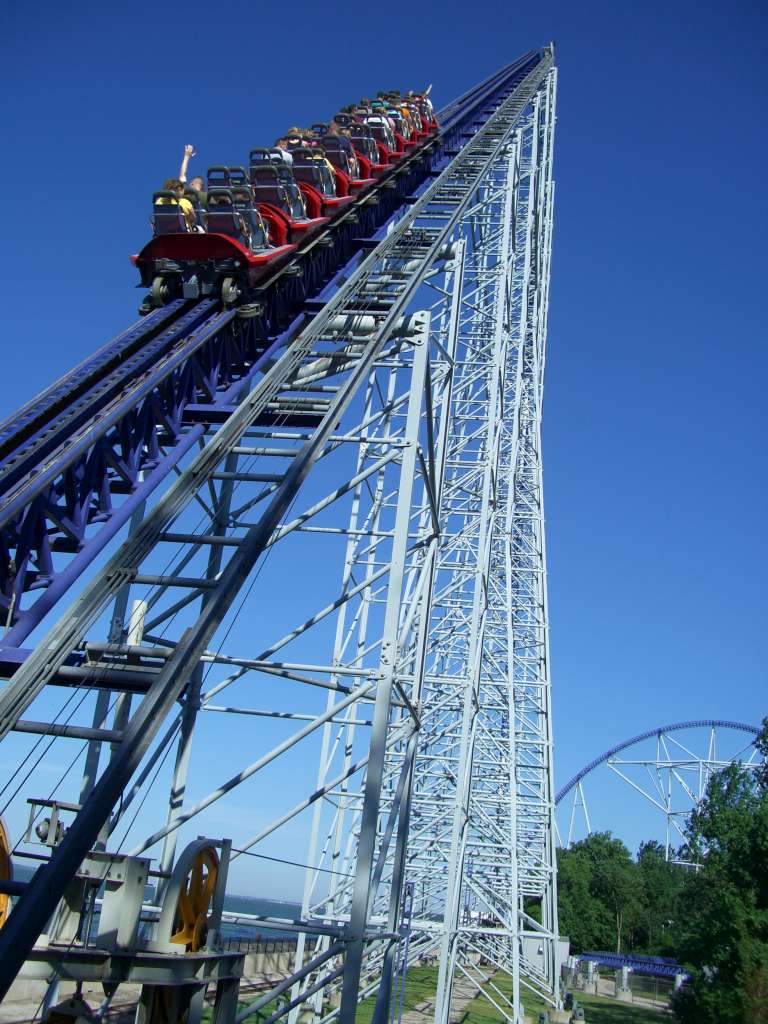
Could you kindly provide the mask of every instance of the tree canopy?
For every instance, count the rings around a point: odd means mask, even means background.
[[[666,860],[664,847],[654,841],[642,844],[634,861],[627,847],[608,833],[598,833],[558,853],[558,897],[561,934],[570,936],[572,953],[600,949],[675,957],[692,971],[692,982],[676,1001],[675,1012],[680,1024],[768,1024],[768,717],[756,745],[764,760],[760,767],[749,771],[735,763],[711,778],[705,798],[689,819],[686,844],[679,853],[699,866],[686,868]]]
[[[600,949],[648,954],[671,955],[673,950],[673,931],[677,896],[685,883],[685,870],[665,859],[664,847],[653,841],[642,844],[635,861],[623,842],[606,833],[595,833],[565,850],[558,850],[558,894],[560,931],[570,937],[572,953]]]
[[[733,764],[712,778],[705,799],[691,817],[688,831],[689,851],[701,865],[685,890],[685,907],[677,940],[679,956],[695,968],[694,984],[679,998],[675,1013],[684,1024],[746,1024],[768,1024],[768,769],[764,763],[758,771],[748,772]],[[756,746],[765,758],[768,753],[768,718]]]

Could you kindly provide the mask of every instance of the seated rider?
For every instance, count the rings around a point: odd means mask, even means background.
[[[276,142],[273,152],[278,151],[281,158],[287,165],[292,166],[293,162],[293,157],[289,150],[288,143],[285,138],[279,138]]]
[[[243,186],[233,189],[233,199],[240,213],[245,230],[248,248],[254,252],[270,247],[268,230],[259,211],[254,202],[253,194],[250,187]]]
[[[286,150],[290,153],[297,148],[306,146],[310,144],[307,132],[296,127],[292,127],[286,134],[282,141],[284,141]]]
[[[207,193],[204,189],[204,179],[198,175],[189,180],[188,184],[197,194],[198,202],[203,209],[207,208],[208,198]],[[195,155],[194,146],[187,144],[185,147],[179,174],[179,180],[183,183],[187,183],[187,171],[190,158]]]
[[[202,229],[198,224],[194,208],[189,199],[184,196],[184,185],[180,179],[170,178],[164,182],[163,189],[175,193],[177,199],[172,199],[169,197],[161,197],[156,200],[157,205],[179,205],[182,211],[189,231],[201,231]]]

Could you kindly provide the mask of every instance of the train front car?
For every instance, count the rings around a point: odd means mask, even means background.
[[[374,108],[351,108],[337,115],[332,125],[319,122],[307,131],[290,130],[282,147],[251,149],[248,168],[219,165],[209,168],[203,204],[199,195],[176,180],[176,189],[164,189],[153,194],[153,239],[131,260],[140,272],[140,286],[149,290],[138,311],[143,316],[177,298],[193,300],[218,296],[226,307],[245,302],[268,270],[276,270],[306,241],[332,226],[358,198],[374,192],[380,181],[438,132],[427,98],[410,93],[405,100],[377,101]],[[407,139],[395,127],[409,133]]]
[[[176,197],[170,192],[156,193],[153,199],[154,237],[133,260],[141,275],[141,284],[150,289],[139,312],[145,314],[175,298],[195,299],[219,295],[226,306],[234,304],[254,287],[266,268],[285,258],[296,249],[296,245],[281,236],[276,243],[271,225],[255,201],[248,174],[244,168],[211,167],[208,174],[207,212],[186,197]],[[186,209],[181,200],[187,198]],[[188,214],[191,205],[195,214]]]

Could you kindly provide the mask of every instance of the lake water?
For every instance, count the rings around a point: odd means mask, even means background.
[[[301,908],[299,903],[255,897],[233,895],[225,897],[225,911],[291,919],[300,917]],[[290,938],[296,936],[295,932],[276,929],[243,923],[232,924],[225,921],[222,928],[222,933],[225,938],[253,939],[257,933],[267,939]]]
[[[255,915],[293,919],[300,916],[300,904],[295,902],[255,897],[243,896],[233,894],[225,897],[225,911]],[[296,932],[272,928],[268,929],[257,924],[243,923],[233,924],[225,922],[222,928],[222,934],[227,939],[249,941],[253,941],[258,935],[265,939],[279,939],[295,937]],[[14,877],[21,881],[29,881],[34,871],[29,865],[22,863],[14,863]],[[145,898],[149,903],[153,900],[154,888],[148,886]],[[97,927],[98,911],[94,919],[92,935]]]

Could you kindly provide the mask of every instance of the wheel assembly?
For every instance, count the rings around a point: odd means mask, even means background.
[[[264,313],[264,305],[258,302],[257,302],[240,305],[237,310],[237,318],[243,320],[253,319],[260,316]]]
[[[197,852],[188,870],[179,890],[170,942],[181,945],[185,945],[187,952],[197,952],[205,945],[208,933],[209,921],[208,917],[218,878],[219,860],[216,850],[211,846],[207,846]]]
[[[223,864],[217,851],[221,844],[209,839],[199,838],[186,847],[176,861],[173,871],[162,891],[160,915],[155,932],[155,941],[167,952],[180,952],[175,947],[184,946],[186,952],[197,952],[205,947],[210,926],[218,929],[220,922],[220,901],[214,899],[216,892],[225,885],[227,856]]]
[[[225,306],[231,306],[236,302],[240,295],[240,290],[234,278],[228,277],[223,280],[221,288],[221,298]]]
[[[13,877],[13,870],[10,845],[4,824],[0,818],[0,881],[11,881]],[[7,919],[10,908],[10,896],[5,893],[0,893],[0,929],[4,924]]]
[[[166,304],[170,296],[170,291],[168,283],[164,277],[158,275],[153,278],[152,284],[150,290],[150,297],[152,302],[155,307],[159,307]]]
[[[215,845],[211,840],[198,839],[185,848],[178,859],[165,889],[156,935],[159,942],[184,947],[179,953],[197,953],[205,948],[210,925],[219,926],[211,917],[217,887],[224,881],[220,859]],[[144,1021],[148,1024],[188,1024],[190,1003],[195,993],[194,987],[164,984],[145,986]]]

